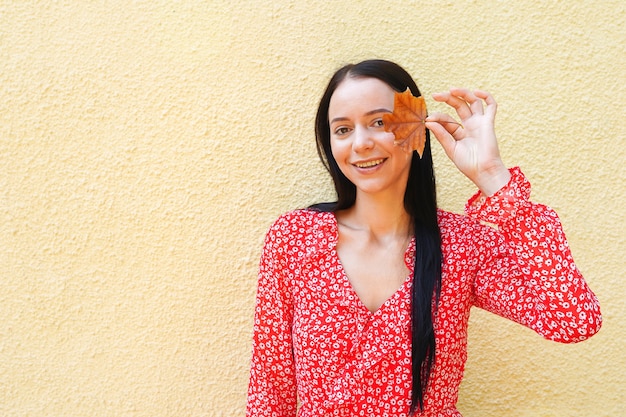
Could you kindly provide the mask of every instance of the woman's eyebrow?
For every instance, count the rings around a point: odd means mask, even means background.
[[[332,119],[329,124],[333,124],[333,123],[341,121],[346,121],[350,119],[346,117],[337,117],[333,119]]]
[[[392,110],[390,110],[386,108],[379,108],[366,112],[365,115],[367,116],[378,113],[392,113]],[[336,117],[331,120],[329,124],[332,124],[339,121],[345,121],[350,119],[346,117]]]
[[[378,108],[380,109],[376,109],[366,112],[365,115],[370,115],[378,113],[392,113],[392,110],[391,110],[384,108]]]

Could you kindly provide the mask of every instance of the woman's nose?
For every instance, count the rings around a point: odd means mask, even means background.
[[[366,127],[356,126],[354,134],[353,148],[356,152],[369,149],[373,147],[374,143],[372,136],[372,132],[370,132]]]

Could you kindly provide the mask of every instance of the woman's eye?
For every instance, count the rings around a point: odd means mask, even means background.
[[[384,123],[382,119],[378,119],[374,121],[374,126],[379,127],[383,127],[384,125]]]
[[[335,130],[335,134],[340,136],[343,135],[347,134],[349,131],[350,130],[346,127],[340,127]]]

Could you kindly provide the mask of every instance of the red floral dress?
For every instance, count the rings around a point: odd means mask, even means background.
[[[411,273],[399,289],[375,312],[371,312],[362,304],[348,280],[337,254],[338,227],[334,213],[299,210],[282,215],[267,233],[261,261],[254,324],[253,350],[246,416],[407,416],[410,405],[411,377],[410,334],[410,298],[415,242],[410,243],[405,254],[405,262]],[[467,203],[465,216],[439,211],[443,256],[442,288],[438,313],[435,318],[436,344],[436,361],[425,397],[425,416],[461,416],[455,406],[466,360],[467,328],[471,307],[476,306],[523,324],[548,339],[566,343],[582,341],[596,333],[601,325],[600,305],[575,265],[556,213],[549,208],[529,201],[530,185],[518,168],[513,168],[511,182],[492,197],[485,197],[478,193]],[[498,225],[497,229],[479,221]]]

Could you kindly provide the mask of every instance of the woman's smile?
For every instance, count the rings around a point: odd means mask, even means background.
[[[382,158],[378,159],[373,159],[375,160],[356,162],[352,164],[358,168],[362,168],[363,169],[376,167],[380,165],[386,161],[386,158]]]

